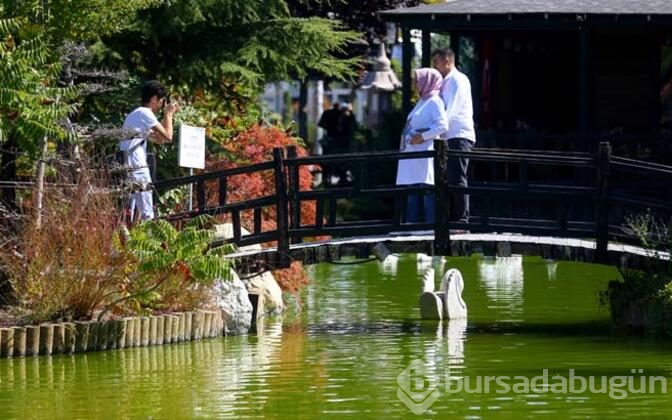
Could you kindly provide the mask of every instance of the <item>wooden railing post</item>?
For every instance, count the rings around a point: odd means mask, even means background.
[[[611,145],[607,142],[601,142],[599,146],[596,162],[596,185],[597,187],[596,214],[595,218],[596,222],[596,245],[594,261],[603,263],[607,261],[608,251],[607,253],[609,234],[609,198],[608,194],[609,186],[609,167],[611,155]]]
[[[286,268],[290,266],[289,252],[290,248],[288,226],[288,203],[286,179],[284,163],[284,148],[273,148],[274,170],[276,194],[277,237],[278,235],[277,246],[277,253],[278,257],[276,263],[279,268]]]
[[[202,214],[206,212],[207,206],[206,195],[205,184],[203,180],[199,180],[197,183],[197,194],[198,210],[199,214]]]
[[[223,176],[219,178],[219,206],[225,206],[227,202],[227,184],[228,186],[227,177]]]
[[[289,225],[291,229],[299,229],[301,225],[301,207],[298,194],[300,188],[299,179],[299,165],[288,165],[287,168],[288,172],[289,206]],[[287,146],[287,158],[294,159],[298,157],[296,146]],[[295,235],[290,238],[292,243],[301,243],[302,241],[300,235]]]
[[[450,206],[447,151],[448,147],[447,142],[443,140],[434,140],[435,158],[434,157],[435,189],[435,230],[434,253],[436,255],[446,256],[451,255],[449,223],[449,210]]]

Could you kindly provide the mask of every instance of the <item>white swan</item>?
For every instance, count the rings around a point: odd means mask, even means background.
[[[448,270],[442,279],[441,286],[441,290],[443,293],[443,300],[444,316],[448,319],[458,319],[467,317],[467,308],[466,304],[462,298],[462,293],[464,289],[464,283],[463,278],[459,270],[453,268]]]
[[[435,293],[434,294],[435,284],[435,273],[434,269],[430,267],[425,272],[422,279],[421,289],[421,293],[419,301],[420,310],[422,319],[433,320],[442,320],[444,312],[442,298]]]
[[[434,269],[430,267],[426,271],[423,277],[421,289],[421,293],[428,292],[433,293],[435,289],[435,273]]]

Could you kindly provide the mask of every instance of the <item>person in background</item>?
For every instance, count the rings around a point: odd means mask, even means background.
[[[322,128],[326,131],[325,137],[321,141],[323,144],[325,151],[325,155],[329,147],[329,144],[336,138],[338,134],[339,124],[339,120],[341,112],[340,108],[340,104],[338,102],[334,103],[332,108],[327,110],[323,112],[317,125]]]
[[[357,128],[357,122],[352,110],[352,104],[344,101],[341,105],[341,111],[339,119],[337,138],[338,138],[337,143],[338,153],[348,153],[351,148],[354,135]]]
[[[413,79],[414,83],[414,88],[419,92],[420,99],[408,116],[401,138],[400,151],[405,152],[428,151],[434,150],[433,140],[443,135],[448,129],[448,121],[444,104],[440,96],[440,91],[443,78],[437,70],[429,68],[416,69]],[[419,159],[405,159],[399,160],[396,183],[398,185],[434,185],[434,177],[433,158],[423,158]],[[424,222],[433,223],[435,219],[434,204],[434,194],[409,194],[406,209],[406,223],[419,222],[421,210],[424,207]]]
[[[441,97],[444,103],[448,121],[448,131],[441,137],[447,140],[449,150],[471,151],[476,141],[473,117],[473,108],[470,82],[467,76],[455,67],[455,53],[449,48],[435,50],[432,55],[433,66],[442,74],[443,82],[441,89]],[[464,157],[449,159],[448,178],[450,184],[462,187],[468,187],[467,174],[469,159]],[[469,216],[469,194],[458,192],[452,194],[450,217],[450,221],[468,222]]]
[[[353,139],[357,128],[357,122],[352,110],[352,104],[347,102],[342,102],[341,104],[337,136],[333,153],[338,154],[344,154],[352,152]],[[336,175],[339,179],[338,183],[340,186],[352,184],[353,176],[347,164],[337,165],[336,171]]]
[[[146,188],[152,181],[149,166],[147,160],[147,142],[150,141],[157,144],[171,143],[173,139],[173,116],[180,108],[178,104],[170,101],[165,87],[156,80],[146,82],[142,87],[141,94],[141,105],[126,116],[122,130],[135,133],[133,137],[125,139],[120,142],[120,150],[124,155],[124,164],[132,168],[130,175],[131,181],[142,186],[142,191],[132,193],[130,201],[131,223],[135,218],[135,211],[139,212],[141,220],[154,219],[152,192]],[[155,114],[164,108],[164,118],[160,123]]]
[[[335,102],[331,108],[323,112],[318,123],[318,126],[324,129],[326,133],[320,140],[320,144],[322,145],[322,154],[327,155],[336,153],[336,145],[339,134],[341,110],[340,103]],[[322,178],[325,185],[332,185],[332,177],[336,176],[336,167],[332,164],[322,164]]]

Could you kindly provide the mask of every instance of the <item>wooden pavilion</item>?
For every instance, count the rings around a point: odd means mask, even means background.
[[[383,18],[401,27],[403,43],[403,85],[404,109],[409,110],[411,101],[410,83],[413,49],[411,30],[422,30],[422,66],[431,66],[431,49],[445,45],[432,45],[432,33],[450,34],[450,47],[456,52],[458,65],[471,78],[475,117],[480,146],[489,146],[564,150],[595,151],[600,141],[611,141],[617,154],[671,161],[672,123],[672,0],[449,0],[443,3],[381,12]]]

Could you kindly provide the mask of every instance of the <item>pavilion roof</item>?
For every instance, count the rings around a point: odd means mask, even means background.
[[[611,15],[672,15],[672,0],[666,0],[448,0],[443,3],[406,8],[401,8],[380,12],[385,17],[392,20],[397,17],[416,15],[445,15],[486,14],[490,15],[531,14],[578,14]]]

